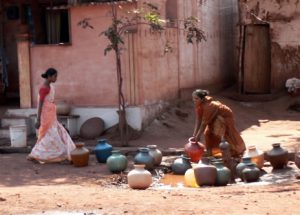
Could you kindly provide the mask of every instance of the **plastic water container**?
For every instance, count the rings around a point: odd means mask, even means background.
[[[9,130],[10,130],[11,147],[26,147],[27,143],[27,129],[26,125],[18,125],[16,126],[10,126]]]

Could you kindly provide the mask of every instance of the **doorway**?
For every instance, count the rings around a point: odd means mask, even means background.
[[[17,46],[17,42],[16,35],[18,31],[18,27],[20,22],[20,15],[19,6],[16,4],[9,4],[6,2],[2,2],[0,6],[2,12],[0,18],[0,80],[0,102],[2,106],[14,106],[19,107],[19,74],[18,69]]]
[[[271,91],[271,55],[270,32],[270,28],[268,24],[252,24],[245,26],[245,30],[243,62],[242,81],[243,79],[242,92],[245,94],[269,94]]]

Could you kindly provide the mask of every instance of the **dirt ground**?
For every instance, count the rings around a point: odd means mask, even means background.
[[[283,214],[300,214],[300,180],[295,179],[298,171],[291,161],[291,167],[285,171],[291,172],[293,169],[293,178],[280,183],[262,184],[258,183],[250,184],[233,185],[222,187],[189,188],[162,186],[154,186],[142,191],[129,189],[127,185],[118,183],[126,176],[114,175],[110,174],[105,165],[96,163],[94,155],[90,155],[90,166],[82,168],[76,168],[67,163],[57,164],[36,164],[25,160],[26,154],[0,154],[0,214],[148,214]],[[300,146],[300,115],[298,111],[288,110],[289,106],[299,102],[299,98],[293,98],[285,95],[269,102],[239,102],[217,95],[215,97],[232,108],[236,117],[237,126],[243,137],[247,146],[255,145],[260,149],[265,151],[271,149],[271,144],[278,142],[292,153]],[[182,148],[192,133],[194,122],[193,106],[191,102],[185,102],[171,108],[151,124],[139,139],[130,142],[130,146],[144,146],[150,144],[156,144],[160,149],[177,148]],[[132,168],[131,162],[127,170]]]

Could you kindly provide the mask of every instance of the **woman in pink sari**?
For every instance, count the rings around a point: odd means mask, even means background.
[[[55,90],[51,83],[56,82],[57,78],[57,72],[54,68],[49,68],[42,76],[45,80],[39,91],[38,102],[38,106],[37,121],[35,126],[38,131],[38,138],[37,142],[28,157],[29,160],[38,161],[44,163],[60,162],[66,160],[70,160],[70,152],[76,148],[73,142],[68,133],[62,125],[58,122],[56,114],[56,107],[54,101]]]

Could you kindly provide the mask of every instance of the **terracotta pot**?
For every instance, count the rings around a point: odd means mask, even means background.
[[[217,176],[217,170],[215,166],[209,164],[208,162],[209,162],[207,158],[202,158],[202,159],[199,163],[199,164],[194,167],[194,170],[196,181],[199,186],[208,185],[208,186],[212,186],[215,184]]]
[[[111,157],[112,151],[112,146],[108,143],[106,139],[100,139],[94,150],[96,158],[99,163],[106,163],[107,160],[110,155]]]
[[[242,176],[244,181],[248,183],[251,182],[255,182],[259,180],[260,175],[260,171],[256,166],[255,164],[251,163],[249,164],[247,164],[245,169],[242,172]]]
[[[276,144],[272,144],[273,148],[273,149],[267,152],[267,156],[268,156],[270,162],[274,169],[281,169],[285,167],[287,165],[288,161],[288,151],[282,148],[281,149],[280,143],[274,143]]]
[[[84,143],[76,143],[76,148],[70,153],[71,155],[71,159],[74,165],[74,166],[79,167],[83,167],[88,165],[89,159],[89,150],[84,147]]]
[[[197,162],[202,158],[204,151],[205,148],[204,145],[199,142],[193,142],[191,137],[188,142],[189,143],[186,143],[184,147],[185,153],[186,153],[189,158],[190,156],[191,162]]]
[[[69,115],[70,111],[71,111],[71,107],[66,101],[62,100],[60,102],[59,100],[56,104],[56,111],[58,115]]]
[[[159,150],[158,150],[156,145],[148,145],[147,148],[149,149],[149,153],[154,159],[154,164],[155,166],[159,166],[162,160],[162,152]]]
[[[126,156],[122,155],[119,150],[113,150],[112,153],[113,154],[109,157],[108,158],[106,162],[108,169],[113,173],[118,173],[123,171],[127,168],[127,164],[128,162]]]
[[[262,169],[264,165],[264,152],[260,150],[256,149],[256,147],[254,146],[249,146],[247,150],[245,151],[243,156],[246,157],[250,157],[253,164],[254,162],[258,168]]]
[[[152,176],[150,172],[144,169],[145,165],[143,164],[136,165],[138,164],[134,165],[134,169],[129,172],[127,176],[128,183],[131,188],[134,189],[146,189],[151,185],[152,181]]]
[[[94,139],[100,136],[103,132],[105,127],[105,123],[104,123],[103,119],[102,119],[98,117],[93,117],[87,120],[81,125],[80,130],[80,136],[85,139]]]
[[[228,168],[223,165],[223,161],[216,161],[215,163],[214,161],[214,166],[215,166],[217,170],[217,174],[216,181],[215,185],[220,186],[225,186],[230,182],[231,178],[231,172]]]
[[[187,170],[191,168],[192,168],[190,161],[190,158],[189,158],[185,156],[181,156],[181,157],[176,159],[171,166],[171,168],[174,173],[175,174],[180,175],[184,175]]]
[[[241,162],[236,166],[236,173],[237,177],[241,178],[243,181],[242,172],[246,167],[247,165],[252,163],[251,157],[243,157]]]
[[[154,164],[155,160],[154,159],[149,153],[149,149],[147,148],[140,148],[139,151],[134,158],[134,163],[137,164],[143,164],[145,165],[145,169],[150,170],[152,170],[154,168]]]

